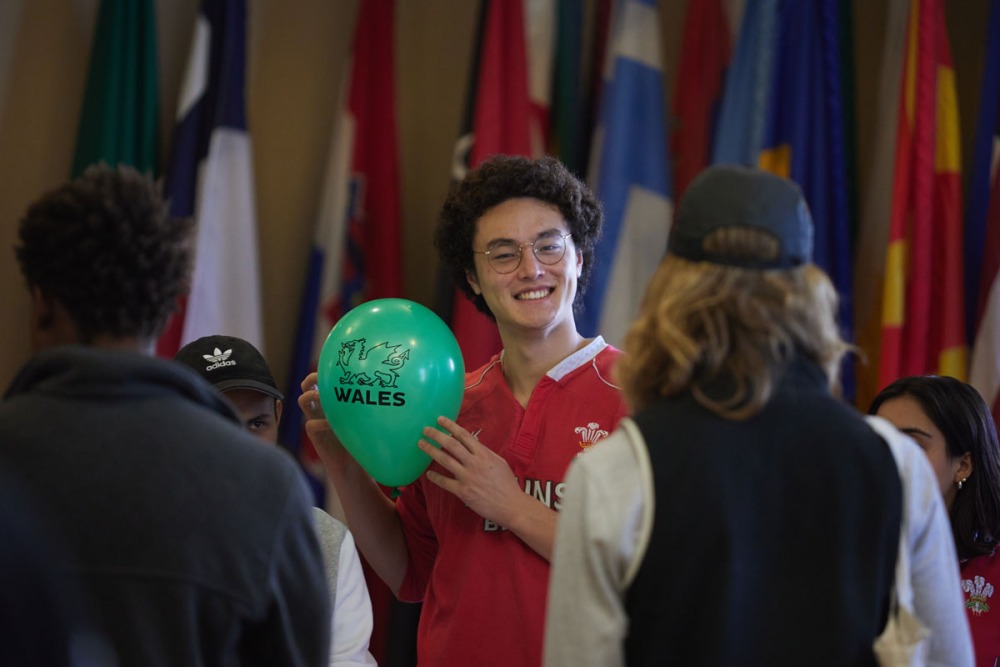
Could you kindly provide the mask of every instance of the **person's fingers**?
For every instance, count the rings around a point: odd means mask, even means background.
[[[300,384],[300,388],[301,388],[303,392],[313,389],[317,388],[318,378],[318,372],[311,372],[304,378]]]

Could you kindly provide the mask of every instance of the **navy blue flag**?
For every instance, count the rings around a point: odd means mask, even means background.
[[[852,270],[848,207],[847,153],[840,50],[841,34],[839,0],[782,0],[778,17],[776,49],[758,166],[794,181],[800,186],[809,205],[814,222],[814,262],[827,272],[837,289],[840,297],[839,318],[842,336],[847,340],[853,339]],[[854,394],[853,363],[845,363],[841,372],[844,397],[852,401]]]

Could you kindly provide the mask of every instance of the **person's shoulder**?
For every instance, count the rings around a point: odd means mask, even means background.
[[[1000,549],[994,549],[993,553],[979,555],[962,562],[961,567],[961,573],[964,578],[968,578],[977,575],[992,575],[995,580],[1000,573]]]
[[[313,507],[313,521],[321,541],[339,544],[347,533],[348,529],[345,524],[318,507]]]
[[[911,467],[915,462],[919,462],[924,455],[922,450],[911,437],[900,431],[889,421],[881,417],[871,415],[867,415],[862,418],[866,424],[887,446],[902,474],[903,470]]]
[[[638,463],[640,453],[645,447],[645,441],[640,431],[630,419],[626,418],[607,436],[601,439],[583,453],[577,456],[573,463],[584,466],[590,470],[612,472],[624,468],[631,469]]]
[[[612,370],[614,366],[620,359],[623,354],[621,350],[611,345],[607,345],[600,350],[594,359],[594,367],[604,374],[610,376]]]
[[[876,416],[867,415],[863,419],[888,449],[901,481],[906,482],[903,484],[904,494],[913,502],[918,502],[922,505],[926,505],[931,497],[939,495],[936,478],[930,463],[922,449],[910,436],[900,431],[886,419]]]
[[[476,369],[465,372],[465,392],[467,396],[490,392],[497,383],[503,380],[502,366],[499,353],[485,364]]]

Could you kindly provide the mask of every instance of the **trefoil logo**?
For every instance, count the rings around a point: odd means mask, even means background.
[[[205,354],[201,356],[211,364],[204,370],[211,371],[222,367],[231,366],[235,366],[237,362],[228,360],[232,353],[231,348],[223,352],[217,346],[214,350],[214,354]]]

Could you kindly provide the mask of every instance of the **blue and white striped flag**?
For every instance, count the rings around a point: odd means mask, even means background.
[[[657,0],[629,0],[615,4],[605,69],[599,121],[594,136],[588,181],[605,207],[605,228],[597,247],[591,285],[584,297],[584,309],[577,323],[584,336],[602,334],[611,344],[620,345],[629,325],[636,314],[647,284],[664,256],[673,212],[665,112],[659,9]]]
[[[252,155],[246,120],[245,95],[247,6],[245,0],[202,0],[181,92],[170,160],[166,174],[166,190],[173,216],[194,216],[197,226],[196,253],[191,292],[183,309],[173,317],[159,343],[158,353],[171,357],[179,347],[202,336],[220,334],[237,336],[263,348],[260,284]]]

